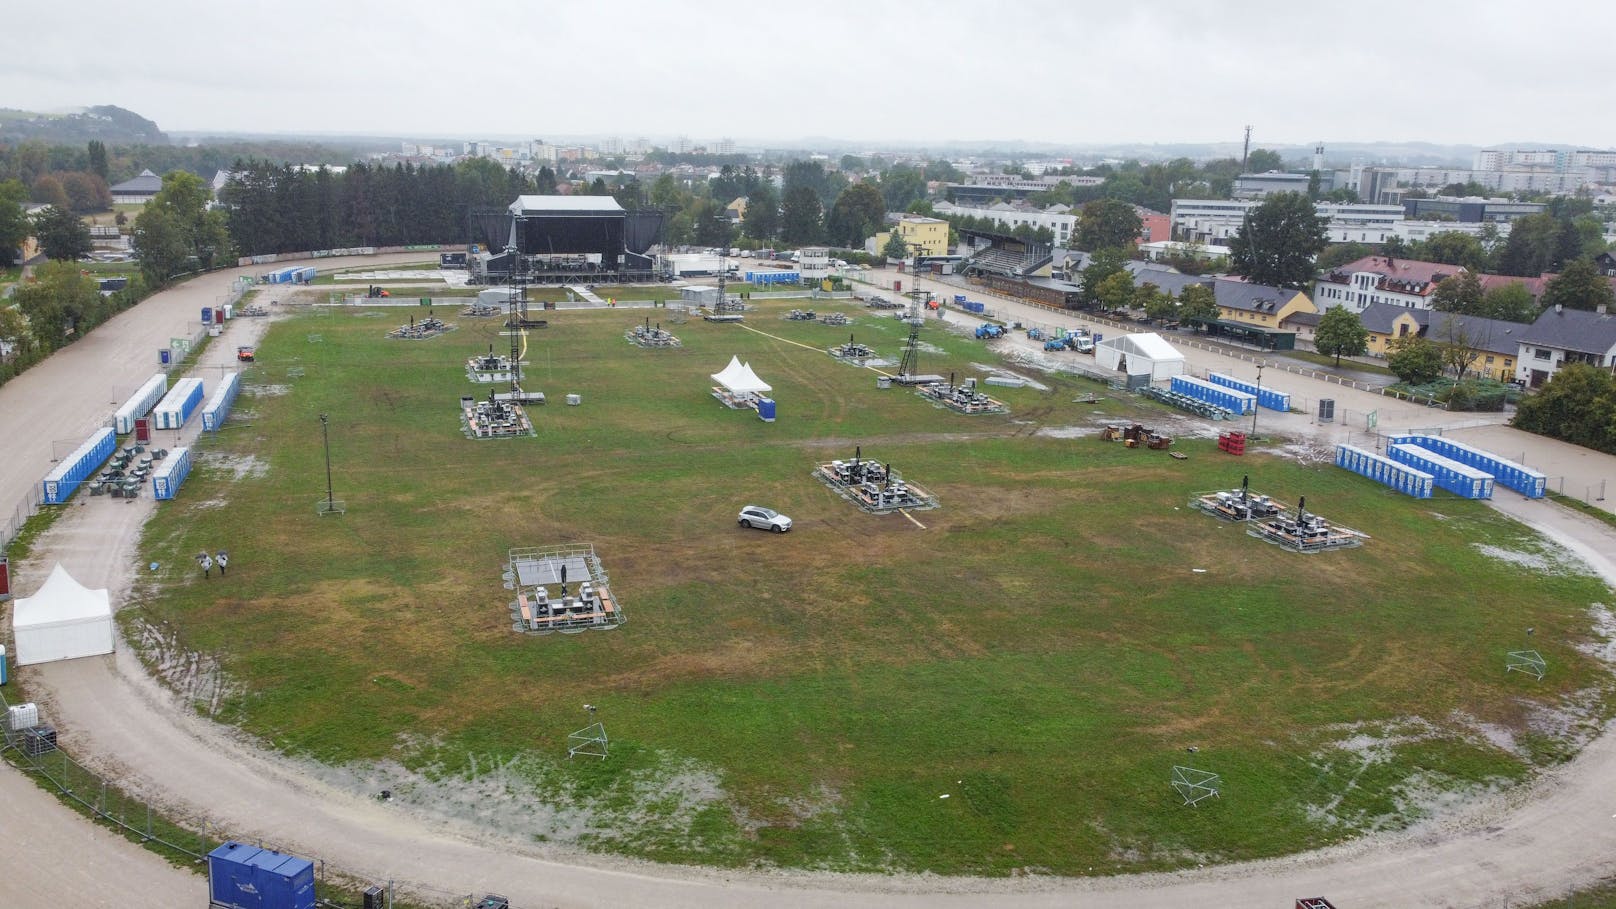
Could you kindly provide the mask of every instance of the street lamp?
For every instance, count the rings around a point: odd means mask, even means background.
[[[325,462],[328,488],[327,507],[328,512],[334,511],[334,495],[332,482],[328,426],[328,415],[322,412],[319,417],[322,427],[322,432],[324,443]]]

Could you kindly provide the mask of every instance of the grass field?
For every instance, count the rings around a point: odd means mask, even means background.
[[[991,389],[1013,408],[1009,417],[955,416],[822,353],[851,334],[895,360],[903,324],[857,309],[851,329],[785,321],[781,302],[736,325],[670,324],[684,348],[649,352],[627,345],[622,331],[651,312],[561,312],[530,339],[528,382],[556,402],[536,411],[537,439],[467,442],[456,421],[465,357],[507,342],[488,321],[458,319],[459,330],[426,342],[385,341],[400,312],[305,314],[273,326],[234,416],[180,494],[149,524],[141,560],[163,563],[123,621],[167,621],[185,647],[217,657],[235,686],[221,714],[283,750],[386,780],[407,799],[482,798],[471,811],[538,838],[671,861],[951,873],[1114,873],[1283,854],[1410,822],[1439,798],[1511,784],[1566,756],[1608,711],[1608,673],[1576,646],[1591,639],[1589,605],[1610,593],[1487,506],[1446,496],[1419,503],[1335,468],[1261,455],[1230,459],[1205,441],[1179,440],[1187,461],[1098,441],[1093,424],[1136,416],[1160,424],[1167,412],[1119,400],[1076,404],[1093,382],[1045,377],[1050,389]],[[593,542],[630,621],[613,632],[536,638],[512,633],[499,573],[509,547]],[[1243,472],[1262,490],[1374,535],[1363,549],[1308,556],[1289,555],[1185,507],[1190,492],[1238,485]],[[809,477],[816,461],[852,455],[855,443],[939,496],[942,508],[907,518],[859,513]],[[733,353],[775,386],[779,423],[720,408],[706,390]],[[927,326],[921,371],[969,374],[992,357],[980,343]],[[614,743],[607,762],[566,761],[565,734],[586,725],[582,704],[595,703]],[[1167,785],[1175,763],[1222,773],[1222,799],[1184,809]],[[786,536],[737,529],[734,512],[749,501],[780,508],[797,522]],[[1552,669],[1542,683],[1502,669],[1528,625]],[[318,414],[328,412],[339,519],[314,516],[325,486]],[[233,554],[228,582],[197,577],[189,555],[225,546]]]

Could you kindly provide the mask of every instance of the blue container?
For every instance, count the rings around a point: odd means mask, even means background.
[[[1100,333],[1095,333],[1093,336],[1093,340],[1096,345],[1100,343],[1104,339],[1104,335]]]
[[[151,480],[154,498],[158,500],[169,500],[173,499],[192,468],[192,458],[189,448],[181,447],[173,450],[152,475]]]
[[[202,307],[201,312],[201,320],[204,325],[210,325],[213,321],[213,307]]]
[[[210,906],[225,909],[315,909],[314,865],[308,860],[235,842],[226,842],[208,854],[209,890]]]
[[[1388,455],[1392,460],[1428,473],[1434,476],[1436,486],[1447,490],[1465,498],[1478,499],[1491,499],[1495,478],[1489,473],[1462,463],[1417,445],[1395,443],[1388,446]]]
[[[116,436],[112,428],[103,428],[95,433],[72,453],[58,462],[57,466],[46,475],[42,483],[43,502],[47,504],[61,504],[66,502],[81,483],[111,456],[116,446]]]
[[[962,294],[955,294],[954,297],[954,302],[957,304],[963,304],[967,302],[966,296]]]
[[[172,351],[168,348],[164,348],[159,350],[159,362],[161,366],[166,366],[170,365],[172,357]]]
[[[757,398],[757,411],[760,419],[766,422],[774,422],[776,417],[776,402],[770,398]]]
[[[8,670],[6,652],[4,645],[0,645],[0,685],[5,685],[8,681]]]

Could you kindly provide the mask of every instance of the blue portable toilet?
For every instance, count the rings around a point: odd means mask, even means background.
[[[8,674],[6,653],[6,649],[4,645],[0,645],[0,685],[6,684],[8,680]]]
[[[159,362],[161,366],[167,366],[171,364],[172,352],[170,348],[163,348],[159,350]]]
[[[757,411],[760,419],[766,422],[774,422],[776,417],[776,402],[771,398],[757,398]]]
[[[213,311],[212,307],[201,307],[201,320],[204,325],[211,325],[213,321]]]

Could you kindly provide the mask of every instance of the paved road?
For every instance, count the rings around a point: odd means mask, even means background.
[[[1081,881],[993,881],[690,870],[579,856],[499,839],[495,832],[465,830],[311,780],[297,765],[202,720],[157,685],[125,649],[113,656],[39,666],[28,673],[48,714],[75,748],[116,769],[128,784],[187,814],[205,814],[228,829],[302,851],[375,879],[426,883],[439,893],[491,890],[508,894],[519,906],[749,907],[761,905],[812,907],[882,906],[1109,907],[1152,909],[1286,904],[1299,895],[1326,894],[1353,907],[1433,907],[1490,905],[1545,897],[1616,871],[1616,737],[1604,735],[1575,760],[1527,788],[1476,804],[1439,824],[1302,856],[1180,874]],[[134,536],[149,502],[96,499],[71,509],[41,544],[88,584],[108,586],[120,602],[135,565]],[[35,905],[41,873],[29,873],[20,841],[79,843],[81,851],[98,848],[92,827],[64,810],[7,812],[9,834],[0,844],[8,872],[0,875],[0,905]],[[1504,494],[1497,505],[1571,545],[1616,584],[1616,531],[1561,508]],[[200,895],[200,884],[164,880],[167,866],[147,853],[109,850],[95,853],[108,875]],[[1442,414],[1365,395],[1363,404],[1330,386],[1311,387],[1299,378],[1293,392],[1341,394],[1346,410],[1382,405],[1382,426],[1428,426]],[[0,461],[29,420],[49,420],[36,403],[0,400]],[[1274,429],[1336,437],[1344,430],[1293,416]],[[1610,474],[1616,459],[1595,455],[1593,460],[1567,459],[1568,470]],[[1553,445],[1530,436],[1520,439],[1529,461],[1551,461]],[[95,365],[75,356],[79,344],[63,356],[64,383]],[[1238,372],[1243,363],[1191,351],[1194,364]],[[193,307],[158,299],[154,319],[182,315]],[[46,565],[28,565],[20,586],[38,586]],[[70,396],[58,406],[85,411],[87,404]],[[148,345],[136,345],[130,354],[149,364]],[[96,424],[95,416],[80,413],[76,423]],[[149,370],[136,364],[131,380]]]

